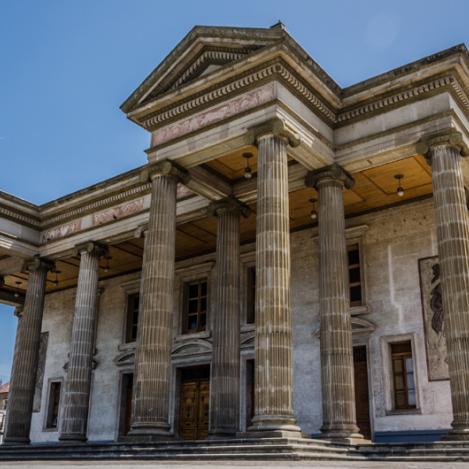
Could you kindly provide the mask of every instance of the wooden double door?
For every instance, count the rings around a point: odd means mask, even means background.
[[[183,370],[180,383],[179,425],[179,434],[180,438],[188,440],[197,440],[208,438],[209,421],[209,396],[210,390],[209,377],[206,369],[190,369],[188,370]]]

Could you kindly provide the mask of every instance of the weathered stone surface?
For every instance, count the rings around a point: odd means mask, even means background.
[[[171,370],[171,321],[173,309],[175,258],[176,198],[178,177],[173,174],[169,161],[162,169],[152,175],[152,197],[148,230],[145,241],[144,257],[142,269],[142,294],[136,353],[136,367],[134,413],[131,435],[167,436],[170,430],[169,417],[170,384]]]
[[[212,209],[218,220],[216,260],[216,299],[213,322],[213,348],[211,374],[210,433],[217,436],[237,434],[239,426],[240,378],[240,217],[243,207],[231,199],[212,204]]]
[[[287,153],[288,138],[281,136],[277,136],[267,129],[263,129],[263,133],[257,136],[258,146],[257,203],[256,265],[256,312],[255,413],[250,431],[289,430],[298,431],[293,414],[292,365],[292,341],[290,295],[290,248]]]
[[[18,325],[8,403],[7,422],[6,421],[4,443],[29,443],[29,437],[33,404],[40,343],[45,289],[47,273],[51,266],[50,262],[36,259],[28,265],[29,275],[28,284],[23,311]]]
[[[351,188],[354,180],[336,164],[310,174],[308,178],[319,194],[319,230],[320,282],[319,292],[320,300],[320,335],[323,418],[322,433],[326,438],[350,438],[359,437],[356,424],[351,323],[348,283],[348,272],[343,195],[344,184]]]
[[[102,244],[88,243],[77,248],[80,258],[80,264],[69,358],[65,386],[63,410],[60,427],[60,440],[83,441],[87,440],[87,426],[89,407],[93,356],[95,349],[95,335],[98,305],[99,258],[106,253],[106,248]]]
[[[449,132],[432,136],[427,140],[428,150],[427,155],[432,167],[433,186],[439,257],[440,261],[442,293],[446,340],[448,352],[448,362],[453,412],[452,429],[448,438],[455,439],[469,439],[469,401],[468,397],[469,381],[469,223],[467,211],[467,203],[460,160],[462,150],[460,133]]]

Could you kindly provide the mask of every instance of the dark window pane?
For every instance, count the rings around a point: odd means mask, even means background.
[[[401,375],[395,375],[395,383],[396,391],[399,391],[405,389],[403,376]]]
[[[406,408],[407,405],[406,400],[406,395],[400,392],[396,392],[396,407],[397,409],[401,409]]]
[[[205,312],[207,309],[207,300],[206,298],[202,298],[200,301],[200,306],[199,311],[201,312]]]
[[[350,298],[351,302],[360,302],[361,300],[361,287],[359,286],[355,286],[350,288]]]
[[[136,340],[137,336],[137,328],[139,312],[139,293],[128,294],[127,301],[127,306],[126,329],[126,342],[132,342]]]
[[[207,294],[207,281],[206,283],[205,281],[201,283],[201,296],[206,296]]]
[[[198,309],[198,300],[189,300],[188,305],[188,314],[197,313]]]
[[[349,279],[350,283],[359,283],[361,279],[360,273],[360,269],[361,268],[357,267],[349,270]]]
[[[196,315],[192,315],[188,317],[188,330],[193,330],[197,329],[197,317]]]
[[[349,265],[358,264],[359,264],[360,260],[359,259],[359,252],[358,247],[354,247],[353,249],[349,249],[348,254],[348,259]]]
[[[410,341],[407,341],[403,342],[391,343],[391,348],[392,354],[402,353],[406,353],[411,354],[412,350],[411,349],[411,345]]]
[[[191,284],[193,285],[189,285],[189,298],[196,298],[198,297],[199,289],[199,285],[197,284]]]
[[[255,323],[255,307],[256,285],[256,272],[255,267],[248,268],[247,277],[247,281],[248,283],[246,287],[247,289],[247,314],[246,321],[249,325]]]
[[[200,314],[199,319],[199,329],[205,329],[206,323],[206,314]]]
[[[46,427],[50,429],[53,428],[57,428],[58,420],[59,408],[60,400],[61,382],[51,382],[50,385],[49,394],[48,409],[47,414]]]
[[[206,313],[207,307],[207,280],[200,280],[185,284],[185,291],[183,315],[184,315],[183,324],[186,324],[185,332],[193,332],[202,330],[205,326],[206,319],[201,317],[201,315]]]
[[[403,371],[402,362],[400,359],[396,359],[398,360],[394,360],[394,371],[397,372],[401,372]]]
[[[390,344],[393,368],[394,390],[394,403],[396,409],[411,409],[416,407],[415,381],[413,371],[414,366],[413,362],[411,342],[409,341]]]

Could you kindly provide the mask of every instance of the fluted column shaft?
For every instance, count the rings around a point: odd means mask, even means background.
[[[239,430],[239,398],[240,376],[240,267],[240,216],[243,208],[232,199],[226,199],[212,204],[212,209],[218,220],[216,259],[216,298],[213,322],[213,348],[211,378],[210,431],[214,435],[233,435]]]
[[[35,259],[28,267],[29,275],[23,312],[17,330],[17,334],[8,401],[7,416],[4,441],[5,444],[23,443],[29,443],[29,437],[39,351],[47,273],[52,265],[46,261]]]
[[[258,136],[257,201],[256,268],[256,338],[255,385],[255,416],[250,430],[289,430],[298,431],[293,414],[292,369],[292,339],[290,293],[290,246],[287,150],[288,140],[286,136],[267,132]]]
[[[428,156],[432,166],[433,192],[435,210],[444,318],[444,332],[446,338],[453,413],[452,430],[447,438],[454,439],[469,439],[469,228],[466,198],[461,163],[460,135],[455,133],[429,138]]]
[[[348,272],[343,195],[344,183],[350,188],[353,184],[353,178],[337,165],[332,165],[309,174],[306,183],[315,187],[318,192],[319,206],[318,222],[319,230],[320,282],[319,286],[320,304],[320,337],[323,425],[321,430],[326,438],[344,438],[359,437],[356,422],[352,336],[348,279]]]
[[[60,440],[75,441],[82,441],[86,440],[93,358],[95,347],[95,335],[98,305],[99,258],[106,253],[106,248],[102,245],[90,242],[76,248],[80,258],[80,262],[71,340],[65,387],[64,402],[60,428]]]
[[[148,229],[145,240],[145,246],[142,270],[142,291],[141,310],[138,328],[136,359],[136,373],[133,421],[130,435],[168,436],[170,430],[169,419],[169,406],[171,363],[171,322],[173,307],[175,262],[176,210],[176,192],[178,179],[173,173],[173,167],[168,161],[152,175],[152,193]]]

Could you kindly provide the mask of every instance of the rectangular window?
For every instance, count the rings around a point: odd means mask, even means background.
[[[58,424],[59,408],[60,401],[61,383],[60,381],[54,381],[50,382],[47,414],[46,425],[46,429],[57,429]]]
[[[247,271],[247,307],[246,312],[247,310],[246,323],[249,324],[255,324],[255,310],[256,288],[256,267],[249,267]]]
[[[198,332],[206,330],[207,310],[207,282],[205,279],[186,283],[184,286],[184,307],[183,330],[186,333]]]
[[[357,243],[348,246],[348,264],[349,280],[350,302],[350,306],[362,306],[362,287],[361,276],[360,255],[359,244]]]
[[[398,410],[416,409],[416,396],[414,374],[414,368],[411,345],[410,341],[391,343],[391,354],[393,378],[394,390],[394,408]]]
[[[137,336],[137,332],[139,311],[139,293],[132,293],[127,296],[127,306],[126,329],[126,343],[132,342],[136,341]]]

